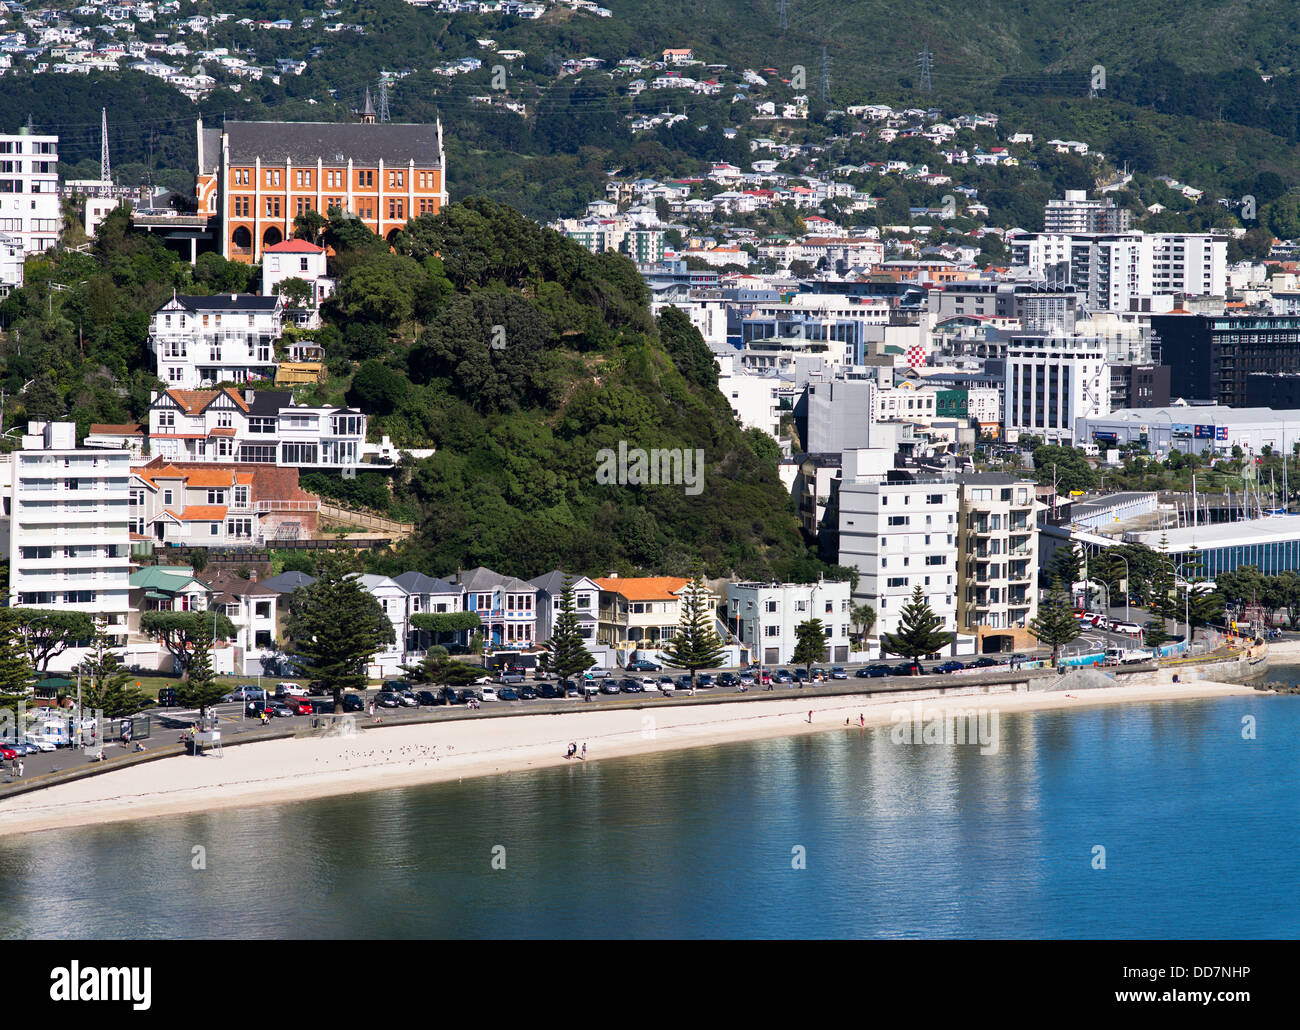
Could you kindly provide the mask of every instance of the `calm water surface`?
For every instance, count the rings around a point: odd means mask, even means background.
[[[894,744],[888,727],[737,744],[293,804],[0,838],[0,937],[886,937],[1285,938],[1300,935],[1297,772],[1300,768],[1300,697],[1259,697],[1002,715],[997,754],[980,754],[980,747]],[[205,848],[206,870],[192,869],[194,846]],[[1244,716],[1255,719],[1255,740],[1242,739]],[[1105,848],[1105,869],[1093,869],[1095,846]]]

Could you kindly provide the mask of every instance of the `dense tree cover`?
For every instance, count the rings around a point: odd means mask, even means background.
[[[106,718],[115,718],[133,715],[151,706],[154,700],[142,690],[129,685],[130,676],[122,666],[121,659],[112,649],[110,638],[100,629],[95,635],[89,653],[76,670],[81,676],[81,702],[84,709],[101,711]]]
[[[234,625],[226,615],[213,611],[146,611],[141,614],[140,627],[142,633],[162,644],[172,657],[177,668],[187,672],[197,659],[209,657],[208,652],[215,640],[230,640],[236,633]]]

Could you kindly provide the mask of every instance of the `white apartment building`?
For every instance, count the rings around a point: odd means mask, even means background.
[[[58,135],[37,135],[24,129],[15,134],[0,134],[0,233],[17,240],[23,254],[40,253],[56,245],[62,224],[58,186]],[[22,285],[22,265],[9,261],[0,263],[0,285],[15,287]]]
[[[20,448],[4,461],[7,478],[3,512],[8,522],[4,535],[10,568],[8,605],[88,612],[104,620],[107,633],[120,645],[126,637],[130,565],[128,522],[130,454],[77,447],[75,422],[30,422]],[[55,659],[50,668],[68,671],[85,657],[86,648],[70,648]]]
[[[194,389],[225,383],[274,378],[277,362],[276,347],[282,333],[283,297],[224,294],[210,297],[176,295],[155,312],[150,325],[149,346],[156,356],[156,376],[171,388]]]
[[[1011,651],[1038,646],[1027,628],[1037,611],[1037,577],[1038,573],[1037,512],[1042,506],[1036,499],[1036,484],[1004,473],[959,475],[959,576],[958,623],[965,632],[975,634],[980,652]]]
[[[745,374],[734,371],[734,362],[731,356],[725,355],[718,358],[721,370],[718,381],[718,388],[727,399],[737,419],[744,428],[759,428],[774,439],[779,439],[780,413],[779,393],[784,383],[774,374]]]
[[[950,632],[956,629],[958,585],[957,553],[958,543],[958,487],[952,480],[932,477],[911,477],[907,482],[883,482],[859,478],[846,469],[839,491],[839,564],[857,568],[861,576],[852,602],[870,604],[878,615],[873,635],[897,632],[903,608],[909,603],[914,589],[919,586],[927,603]]]
[[[1227,286],[1226,237],[1209,234],[1174,234],[1133,232],[1122,233],[1070,234],[1029,234],[1010,240],[1013,264],[1028,267],[1031,275],[1055,283],[1069,282],[1075,285],[1089,310],[1126,311],[1132,309],[1139,298],[1171,294],[1194,296],[1223,296]]]
[[[1011,337],[1007,346],[1003,408],[1005,430],[1039,436],[1050,442],[1072,439],[1077,418],[1106,415],[1110,409],[1110,378],[1105,340],[1093,337],[1070,337],[1049,333],[1022,333]]]
[[[1132,214],[1128,209],[1117,207],[1113,199],[1108,197],[1096,200],[1088,199],[1086,190],[1066,190],[1063,199],[1053,199],[1048,201],[1045,208],[1044,229],[1045,233],[1076,234],[1107,232],[1128,232],[1131,226]]]
[[[741,582],[727,584],[727,617],[729,627],[754,659],[761,659],[764,665],[773,666],[791,663],[798,640],[798,626],[812,619],[820,619],[826,632],[826,652],[821,660],[838,663],[849,661],[851,628],[850,613],[852,602],[849,582],[821,581],[809,584]]]

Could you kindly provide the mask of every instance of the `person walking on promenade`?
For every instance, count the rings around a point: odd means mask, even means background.
[[[18,778],[21,779],[24,774],[24,765],[23,760],[19,759],[17,764]]]

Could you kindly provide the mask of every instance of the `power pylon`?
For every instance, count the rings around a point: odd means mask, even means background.
[[[923,92],[932,92],[932,81],[931,76],[933,56],[927,45],[917,57],[920,72],[919,79],[919,90]]]

